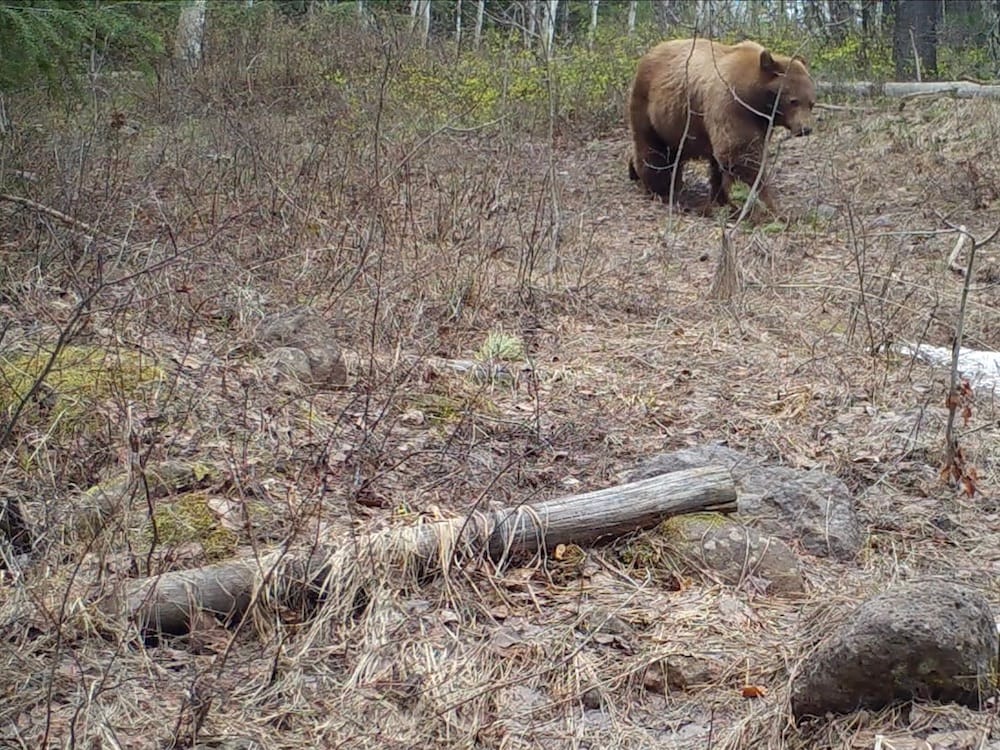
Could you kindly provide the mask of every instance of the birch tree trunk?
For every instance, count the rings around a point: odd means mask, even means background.
[[[181,8],[179,17],[174,51],[175,59],[180,66],[188,72],[192,72],[200,66],[203,54],[203,43],[206,20],[206,0],[190,0]]]
[[[637,0],[632,0],[629,4],[627,20],[628,32],[627,32],[630,37],[634,34],[635,30],[636,22],[637,8],[638,4]]]
[[[589,42],[592,47],[592,45],[596,34],[598,19],[599,0],[589,0],[590,14],[589,37]]]
[[[456,0],[455,19],[455,38],[456,46],[460,48],[462,36],[462,0]]]
[[[527,33],[526,46],[532,46],[537,33],[538,17],[538,10],[539,0],[529,0],[528,5]]]
[[[485,13],[485,4],[486,0],[478,0],[475,30],[475,35],[474,42],[477,49],[480,47],[481,42],[483,25]]]
[[[431,12],[430,0],[411,0],[410,4],[411,18],[411,31],[415,30],[418,22],[420,26],[421,41],[424,46],[428,44]]]
[[[558,0],[547,0],[544,7],[543,24],[543,47],[546,59],[551,59],[553,53],[553,49],[558,7]]]

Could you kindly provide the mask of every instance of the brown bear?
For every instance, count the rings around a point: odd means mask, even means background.
[[[752,186],[760,170],[771,125],[785,127],[797,136],[811,133],[816,91],[804,58],[777,55],[751,40],[730,46],[704,39],[686,39],[661,42],[641,58],[630,90],[627,116],[634,148],[628,167],[631,179],[640,180],[649,191],[663,197],[679,192],[683,163],[691,159],[707,159],[710,163],[712,200],[720,205],[732,205],[728,190],[734,178]],[[759,185],[759,198],[773,214],[778,212],[763,177]]]

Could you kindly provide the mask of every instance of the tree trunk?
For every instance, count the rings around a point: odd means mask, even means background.
[[[879,22],[881,35],[885,39],[889,38],[890,32],[894,34],[896,17],[898,8],[898,0],[881,0],[881,10]]]
[[[988,45],[991,59],[994,65],[995,77],[1000,78],[1000,0],[994,0],[992,8],[992,22]]]
[[[538,10],[539,0],[529,0],[528,5],[528,18],[527,22],[528,34],[528,45],[532,45],[537,34],[538,20]]]
[[[460,48],[462,36],[462,0],[456,0],[455,19],[455,38],[456,46]]]
[[[589,34],[589,44],[592,46],[596,34],[598,21],[599,0],[589,0],[590,15]]]
[[[423,46],[428,45],[431,16],[431,4],[430,0],[410,0],[411,23],[410,24],[411,32],[415,30],[418,24],[421,38],[421,42]]]
[[[874,10],[874,4],[875,0],[862,0],[861,11],[861,30],[860,41],[858,49],[858,65],[863,69],[867,69],[869,62],[869,51],[872,39],[871,38],[873,30],[872,17]]]
[[[893,45],[893,49],[896,77],[898,81],[913,80],[921,81],[928,78],[934,79],[937,74],[937,30],[940,8],[940,0],[907,0],[897,4]]]
[[[829,28],[829,38],[837,44],[843,43],[854,30],[854,10],[850,0],[828,0]]]
[[[485,14],[485,6],[486,0],[478,0],[477,9],[474,44],[477,49],[479,49],[481,43],[483,26]]]
[[[546,0],[544,7],[542,37],[543,49],[547,60],[552,58],[559,0]]]
[[[233,622],[243,618],[264,584],[271,602],[292,607],[321,601],[328,612],[351,613],[379,582],[394,581],[402,584],[433,575],[448,574],[454,563],[485,557],[501,568],[520,556],[553,551],[556,545],[570,543],[585,544],[654,526],[668,516],[692,512],[735,512],[737,491],[727,468],[711,466],[668,473],[624,485],[517,507],[473,514],[466,518],[384,530],[344,544],[331,553],[322,548],[295,554],[286,551],[134,581],[100,604],[103,611],[135,621],[144,635],[186,633],[202,612]]]
[[[192,72],[200,66],[203,55],[203,44],[206,21],[206,0],[191,0],[181,7],[178,23],[174,51],[175,59],[185,72]]]
[[[825,36],[828,28],[826,13],[826,9],[822,3],[814,1],[805,3],[804,10],[804,19],[805,25],[809,32],[819,35]]]
[[[675,0],[661,0],[657,6],[657,20],[661,30],[668,31],[672,29],[680,23],[681,19],[679,11]]]
[[[631,0],[628,7],[627,24],[627,33],[629,37],[633,36],[635,31],[637,10],[638,4],[637,0]]]

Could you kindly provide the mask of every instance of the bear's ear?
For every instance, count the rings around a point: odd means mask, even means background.
[[[808,60],[804,56],[796,54],[797,55],[793,55],[792,59],[800,62],[803,66],[808,67]]]
[[[760,66],[762,71],[774,75],[780,74],[781,70],[769,50],[765,49],[760,52]]]

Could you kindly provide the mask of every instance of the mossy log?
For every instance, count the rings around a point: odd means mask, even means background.
[[[673,472],[592,492],[438,522],[392,529],[359,537],[350,544],[332,550],[319,546],[300,552],[279,551],[257,558],[244,559],[128,582],[119,592],[103,602],[102,609],[108,614],[125,617],[137,624],[143,635],[186,633],[199,613],[208,613],[229,623],[241,619],[259,597],[288,606],[318,602],[335,616],[346,616],[365,600],[373,587],[388,582],[399,584],[449,572],[454,565],[485,557],[500,569],[518,555],[544,553],[563,543],[593,543],[639,529],[652,527],[667,517],[690,512],[735,512],[737,493],[730,473],[725,467],[711,466]]]

